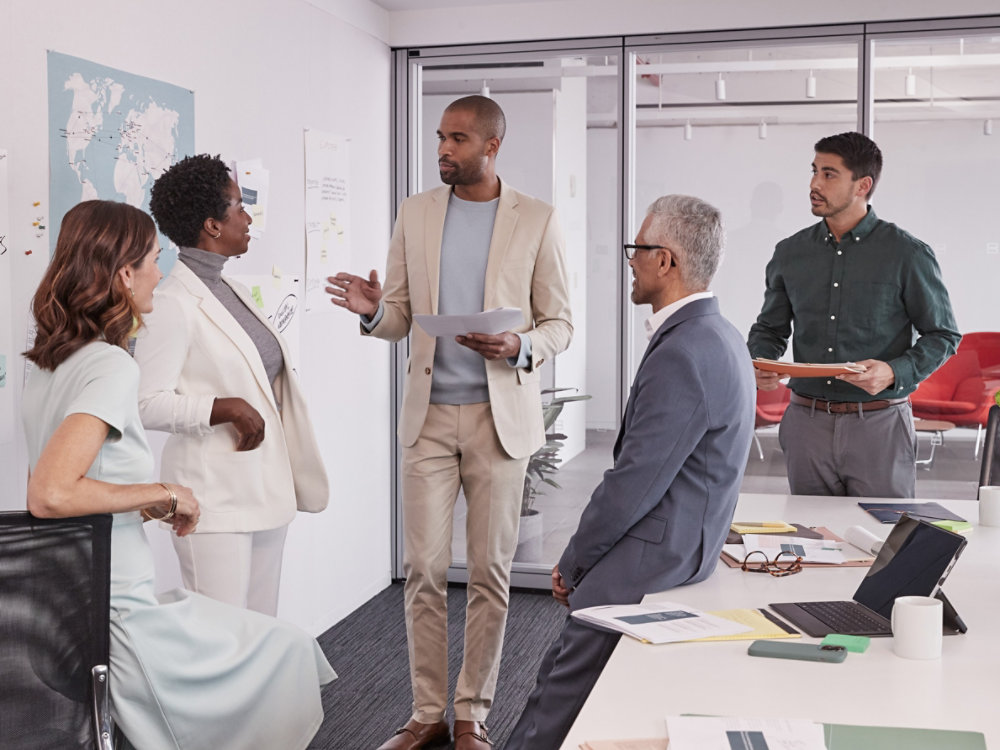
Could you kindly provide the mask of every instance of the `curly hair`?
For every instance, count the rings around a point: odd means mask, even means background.
[[[84,345],[102,337],[109,343],[126,348],[129,335],[137,323],[141,325],[141,315],[118,272],[126,266],[138,266],[153,247],[156,239],[156,229],[152,219],[144,212],[128,204],[92,199],[76,205],[63,218],[54,255],[32,299],[32,310],[37,327],[34,346],[23,355],[43,369],[53,370]]]
[[[228,168],[218,155],[201,154],[185,158],[170,167],[156,180],[151,190],[150,209],[161,231],[178,246],[195,247],[205,220],[211,217],[220,220],[224,219],[228,205],[225,193],[232,178]]]

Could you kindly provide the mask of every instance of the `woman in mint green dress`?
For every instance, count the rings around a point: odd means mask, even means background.
[[[249,748],[305,749],[323,720],[319,688],[336,677],[315,640],[291,624],[181,590],[155,596],[152,555],[142,528],[143,519],[164,519],[179,536],[189,534],[198,524],[198,501],[186,486],[150,483],[154,464],[137,411],[139,371],[126,350],[129,335],[153,305],[153,291],[161,276],[156,264],[159,249],[154,224],[144,212],[122,203],[90,200],[70,209],[63,221],[54,257],[32,301],[38,332],[33,346],[25,355],[35,364],[24,389],[23,416],[29,454],[28,510],[38,517],[63,517],[112,512],[110,684],[113,716],[133,747],[143,750],[245,750]]]

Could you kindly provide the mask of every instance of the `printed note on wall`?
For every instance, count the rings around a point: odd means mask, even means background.
[[[301,293],[300,274],[283,274],[276,267],[271,275],[261,274],[257,275],[239,274],[230,277],[246,287],[259,312],[279,331],[288,349],[293,369],[298,370],[300,359],[300,338],[301,324],[300,305]]]
[[[351,268],[350,239],[349,231],[351,207],[349,183],[349,139],[312,130],[305,130],[305,177],[306,281],[305,312],[327,312],[334,309],[324,289],[327,276]]]

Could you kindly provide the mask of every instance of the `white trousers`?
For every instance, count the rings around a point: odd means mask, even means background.
[[[254,532],[226,533],[194,533],[183,537],[171,536],[179,561],[184,585],[187,589],[236,606],[257,611],[272,616],[276,616],[284,545],[288,525],[279,528]]]

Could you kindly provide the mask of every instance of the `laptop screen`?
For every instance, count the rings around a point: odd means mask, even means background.
[[[855,594],[854,600],[890,619],[894,599],[903,595],[934,596],[967,542],[964,537],[922,520],[912,518],[904,514],[894,526],[871,567]]]

